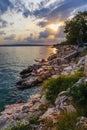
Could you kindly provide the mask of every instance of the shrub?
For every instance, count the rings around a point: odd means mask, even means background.
[[[17,125],[11,124],[11,127],[4,129],[7,130],[29,130],[29,124],[24,124],[20,122],[17,122]]]
[[[50,118],[44,118],[42,121],[45,125],[46,128],[50,128],[48,127],[52,128],[53,126],[53,120]]]
[[[38,118],[38,117],[32,114],[33,115],[29,116],[29,123],[32,124],[38,124],[39,123]]]
[[[43,90],[45,90],[45,94],[47,99],[51,101],[53,104],[59,92],[66,90],[71,87],[73,86],[71,85],[73,85],[77,82],[79,78],[83,76],[83,70],[79,69],[81,70],[78,70],[75,74],[71,75],[63,76],[61,75],[57,77],[59,78],[52,78],[45,82],[43,86]]]
[[[69,113],[63,114],[59,116],[58,117],[58,124],[56,126],[56,130],[75,130],[77,119],[78,116],[77,113],[73,112],[71,113]]]
[[[43,112],[45,112],[47,110],[48,106],[48,104],[42,104],[39,106],[39,110]]]
[[[83,105],[87,104],[87,83],[80,83],[82,84],[77,84],[72,87],[68,90],[68,94],[73,97],[74,101],[77,102],[75,103],[79,105]]]

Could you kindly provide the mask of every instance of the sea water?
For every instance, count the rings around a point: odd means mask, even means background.
[[[17,87],[16,83],[18,79],[19,76],[20,78],[20,74],[19,74],[22,70],[35,63],[35,59],[40,58],[47,58],[52,52],[53,54],[53,48],[52,48],[45,46],[40,46],[36,47],[35,46],[31,47],[0,47],[0,111],[4,109],[5,105],[9,105],[10,104],[15,103],[21,100],[24,101],[26,101],[30,96],[31,95],[35,93],[39,90],[39,87],[36,86],[36,87],[28,89],[21,91],[17,89]]]

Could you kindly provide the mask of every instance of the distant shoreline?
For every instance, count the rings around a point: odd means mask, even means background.
[[[6,45],[0,45],[0,47],[20,47],[33,46],[53,46],[51,45],[45,45],[41,44],[43,45],[39,44],[41,45],[37,44],[38,45],[34,44],[35,45],[29,44],[16,44],[18,45],[12,44],[14,45],[10,44],[12,45],[8,44],[9,45],[4,44]]]

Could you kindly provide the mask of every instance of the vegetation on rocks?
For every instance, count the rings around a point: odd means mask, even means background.
[[[83,105],[87,104],[87,83],[80,83],[82,84],[77,84],[70,88],[68,92],[69,95],[73,97],[75,103],[76,101],[76,104]]]
[[[66,90],[76,83],[84,74],[82,69],[79,70],[75,73],[76,74],[64,76],[62,75],[58,76],[58,78],[52,78],[45,82],[43,86],[43,90],[45,91],[46,98],[52,102],[50,103],[54,103],[55,99],[56,99],[59,92]]]
[[[5,129],[6,130],[29,130],[29,124],[24,124],[20,122],[19,121],[16,125],[12,124],[11,125],[10,127]]]
[[[31,117],[30,115],[28,120],[30,124],[38,124],[39,123],[38,118],[38,117],[32,114]]]
[[[56,130],[75,130],[77,120],[78,114],[74,112],[70,113],[65,113],[64,115],[64,113],[59,116],[58,115],[58,119],[59,121],[57,125],[56,123]]]

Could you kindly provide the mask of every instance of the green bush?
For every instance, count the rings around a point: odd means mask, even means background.
[[[58,124],[56,126],[56,130],[75,130],[77,119],[78,116],[77,113],[73,112],[72,113],[68,113],[64,114],[64,112],[62,115],[58,116]]]
[[[53,104],[59,92],[66,90],[71,87],[73,86],[71,85],[73,85],[77,82],[79,78],[83,76],[83,70],[81,69],[79,70],[74,74],[72,75],[63,76],[61,75],[57,77],[59,78],[52,78],[45,82],[43,86],[43,90],[45,91],[46,98],[52,102]]]
[[[7,130],[29,130],[29,124],[26,125],[20,122],[18,122],[17,125],[11,124],[11,127],[4,129]]]
[[[51,127],[50,128],[54,127],[53,126],[53,120],[50,118],[44,118],[43,120],[42,118],[42,123],[46,125],[44,126],[47,128]],[[46,130],[47,130],[47,129],[46,128]]]
[[[48,106],[48,104],[42,104],[39,106],[39,110],[43,112],[45,112],[47,110]]]
[[[79,105],[83,105],[87,104],[87,83],[80,83],[82,84],[77,84],[72,87],[68,90],[68,94],[73,97],[74,101],[77,102],[75,103]]]
[[[38,117],[32,114],[33,115],[29,116],[29,120],[28,118],[30,124],[36,124],[37,126],[38,122],[39,124]]]

